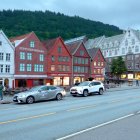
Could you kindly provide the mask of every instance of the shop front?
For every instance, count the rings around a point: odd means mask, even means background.
[[[73,80],[73,84],[75,84],[77,82],[81,83],[81,82],[85,81],[90,77],[84,74],[74,74]]]
[[[70,84],[70,79],[71,79],[69,74],[51,74],[52,77],[53,75],[53,85],[60,86],[69,86]]]

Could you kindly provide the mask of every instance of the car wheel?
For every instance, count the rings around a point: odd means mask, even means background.
[[[88,90],[84,90],[83,92],[83,96],[86,97],[88,96]]]
[[[73,95],[71,96],[76,97],[78,95]]]
[[[62,100],[62,93],[61,95],[60,93],[56,95],[56,99],[58,100]]]
[[[104,91],[102,90],[104,89],[99,89],[99,94],[102,95]]]
[[[31,104],[34,102],[34,97],[31,96],[27,97],[26,102],[26,103]]]

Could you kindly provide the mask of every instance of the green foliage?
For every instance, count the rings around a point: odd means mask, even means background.
[[[54,38],[60,36],[64,39],[67,39],[77,37],[83,35],[87,35],[87,37],[96,37],[104,35],[109,36],[120,34],[122,33],[122,30],[121,30],[117,27],[99,22],[91,21],[92,20],[87,20],[77,16],[72,17],[68,16],[63,15],[65,14],[56,13],[48,11],[43,12],[41,11],[33,11],[13,10],[15,11],[9,10],[2,10],[4,11],[0,11],[0,29],[2,29],[9,37],[13,37],[31,32],[32,31],[33,31],[37,34],[39,38],[43,40],[45,39]]]
[[[121,56],[116,59],[113,59],[112,61],[111,68],[111,72],[113,75],[118,77],[119,76],[125,72],[127,71],[127,70],[124,60],[123,62],[123,58]]]

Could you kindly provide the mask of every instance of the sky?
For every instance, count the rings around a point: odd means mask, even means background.
[[[58,12],[62,13],[66,15],[73,16],[77,15],[78,16],[95,21],[99,21],[104,23],[107,24],[114,25],[120,28],[121,29],[125,30],[129,28],[140,30],[140,1],[138,0],[0,0],[0,10],[6,10],[8,9],[15,10],[13,9],[37,11],[39,10],[43,11],[48,10],[54,12]]]

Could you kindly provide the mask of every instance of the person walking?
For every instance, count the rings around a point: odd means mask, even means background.
[[[0,84],[0,92],[1,100],[3,100],[3,86],[1,82]]]
[[[140,81],[136,80],[136,86],[139,86],[139,82]]]

